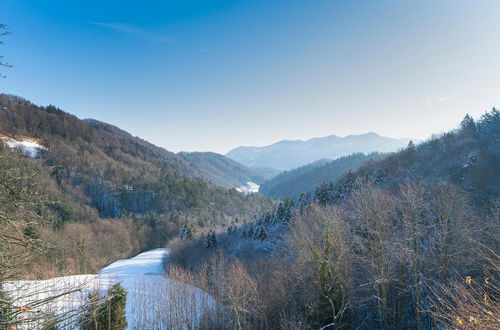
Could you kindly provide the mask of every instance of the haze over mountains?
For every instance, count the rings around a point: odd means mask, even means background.
[[[178,155],[202,172],[203,177],[215,184],[226,187],[239,187],[244,186],[251,182],[255,183],[259,185],[271,177],[272,176],[259,170],[249,168],[242,164],[217,153],[209,152],[180,152]]]
[[[245,146],[238,147],[228,152],[226,156],[252,168],[269,168],[281,170],[288,170],[309,164],[320,159],[333,159],[356,152],[369,153],[374,151],[381,152],[392,152],[407,145],[411,139],[404,138],[399,139],[384,137],[372,132],[364,134],[341,137],[334,135],[310,139],[305,141],[299,140],[285,140],[266,146],[261,147]]]

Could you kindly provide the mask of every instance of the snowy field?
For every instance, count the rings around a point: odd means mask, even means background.
[[[31,306],[29,311],[25,313],[26,317],[52,313],[66,320],[60,324],[65,328],[75,328],[76,314],[80,311],[89,293],[98,289],[103,294],[114,284],[119,282],[127,291],[126,317],[128,324],[128,329],[189,329],[196,328],[204,314],[209,312],[214,301],[209,295],[197,288],[167,279],[163,274],[163,259],[168,252],[166,249],[154,249],[140,254],[130,259],[117,261],[102,269],[99,275],[82,275],[62,277],[43,281],[19,281],[6,283],[4,287],[15,301],[15,305],[24,308]],[[37,307],[37,302],[49,297],[53,297],[72,290],[77,291],[59,298],[47,305]],[[40,325],[27,324],[20,327],[25,329],[40,328]]]

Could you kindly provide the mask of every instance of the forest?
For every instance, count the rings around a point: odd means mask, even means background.
[[[334,182],[321,184],[313,193],[302,194],[296,203],[286,199],[272,212],[264,214],[242,226],[228,228],[226,233],[182,237],[170,243],[169,273],[171,277],[190,282],[210,292],[221,302],[219,314],[213,321],[213,328],[312,329],[398,329],[469,328],[498,329],[499,297],[499,233],[500,111],[493,109],[476,122],[466,115],[458,129],[448,132],[417,145],[411,143],[401,151],[365,162],[356,170],[350,171]]]

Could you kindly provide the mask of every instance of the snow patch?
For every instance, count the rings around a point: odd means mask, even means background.
[[[41,281],[15,281],[3,283],[3,288],[13,300],[15,306],[33,306],[26,316],[43,314],[49,312],[62,316],[66,315],[67,319],[57,326],[74,328],[77,318],[77,314],[83,306],[89,294],[98,290],[104,295],[109,288],[116,283],[120,283],[127,291],[126,316],[128,325],[126,329],[192,329],[198,326],[202,317],[211,313],[215,303],[212,297],[200,289],[166,278],[163,271],[163,260],[168,253],[168,249],[156,249],[139,254],[131,259],[119,260],[102,269],[98,275],[79,275],[62,277]],[[71,291],[76,291],[37,308],[35,302]],[[26,328],[32,328],[33,324],[26,324]],[[22,329],[23,325],[17,329]]]
[[[257,184],[253,182],[246,182],[248,183],[244,186],[243,186],[236,188],[236,190],[245,194],[256,193],[259,191],[260,186]]]
[[[3,136],[1,138],[4,143],[11,148],[15,149],[19,149],[25,156],[32,158],[39,158],[39,150],[47,150],[47,148],[39,143],[40,142],[36,140],[31,138],[26,138],[16,139],[9,137]]]

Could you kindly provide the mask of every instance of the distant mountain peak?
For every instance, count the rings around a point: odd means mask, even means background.
[[[333,159],[356,152],[370,153],[371,152],[391,152],[407,145],[410,139],[399,139],[384,137],[374,132],[369,132],[364,134],[352,135],[342,137],[335,135],[314,138],[307,140],[283,140],[266,146],[260,147],[251,146],[245,147],[238,147],[228,152],[226,156],[235,160],[249,167],[270,168],[281,170],[287,170],[302,166],[321,159]]]

